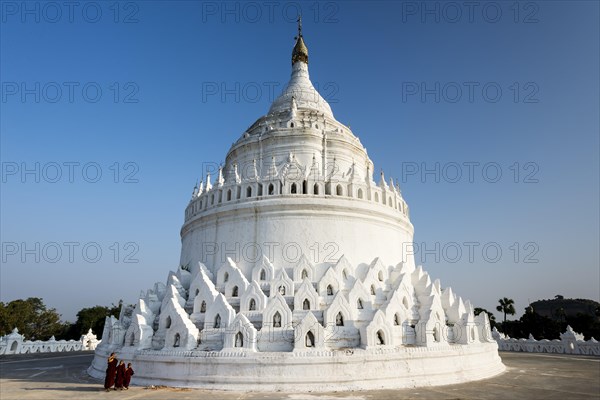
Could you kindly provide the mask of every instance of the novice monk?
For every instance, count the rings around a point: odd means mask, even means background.
[[[123,385],[125,377],[125,372],[126,368],[124,363],[125,362],[121,360],[116,370],[115,390],[120,389],[118,390],[123,390]]]
[[[115,356],[114,352],[110,354],[107,362],[107,366],[105,380],[104,387],[106,391],[110,391],[110,388],[114,385],[117,366],[118,361]]]
[[[128,390],[128,386],[129,386],[132,375],[134,375],[134,372],[132,368],[132,364],[128,362],[127,367],[127,368],[125,372],[125,376],[123,384],[125,390]]]

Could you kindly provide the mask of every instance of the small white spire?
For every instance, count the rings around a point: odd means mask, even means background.
[[[275,156],[273,154],[272,158],[270,167],[269,167],[267,179],[274,179],[278,174],[278,173],[275,160]]]
[[[319,180],[320,173],[318,164],[317,162],[315,153],[313,153],[312,162],[311,167],[309,173],[309,177],[310,177],[315,180]]]
[[[258,171],[257,168],[257,164],[256,159],[253,159],[253,169],[254,179],[258,181],[259,179]]]
[[[234,183],[238,183],[238,185],[241,181],[239,176],[238,171],[237,161],[235,161],[230,165],[225,177],[225,183],[229,185],[233,184]],[[225,169],[225,167],[222,168]]]
[[[357,176],[356,169],[356,164],[353,158],[350,172],[349,177],[350,182],[354,182],[355,181]]]
[[[381,169],[380,178],[379,186],[382,188],[383,188],[387,189],[388,187],[385,181],[385,178],[383,169]]]
[[[291,97],[290,112],[290,119],[293,120],[296,118],[297,114],[297,104],[295,96],[293,96]]]
[[[210,191],[212,188],[210,173],[211,172],[207,172],[206,181],[206,192]]]
[[[238,172],[238,166],[237,162],[233,164],[234,174],[235,178],[235,182],[238,184],[241,183],[241,179]]]
[[[331,179],[335,174],[337,169],[337,165],[336,156],[335,153],[333,159],[332,164],[330,169],[328,164],[327,166],[329,171],[328,170],[328,174],[327,179]]]
[[[222,166],[219,167],[217,183],[218,187],[222,187],[224,183],[223,170]]]

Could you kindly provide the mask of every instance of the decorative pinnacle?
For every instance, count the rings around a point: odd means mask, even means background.
[[[301,61],[308,64],[308,50],[303,40],[302,31],[302,19],[300,15],[297,21],[298,23],[298,35],[299,36],[295,37],[296,43],[293,50],[292,57],[292,65],[296,63],[297,61]]]

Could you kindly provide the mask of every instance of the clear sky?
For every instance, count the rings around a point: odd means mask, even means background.
[[[71,321],[81,307],[135,301],[139,291],[166,279],[168,271],[178,267],[180,251],[179,229],[193,187],[206,165],[222,162],[229,147],[267,108],[288,80],[298,9],[302,12],[312,80],[332,107],[335,116],[360,138],[378,169],[397,179],[410,206],[419,264],[476,306],[493,310],[499,297],[513,297],[519,316],[529,301],[561,295],[600,300],[599,245],[599,3],[595,1],[474,2],[362,1],[287,2],[103,1],[78,3],[1,1],[1,156],[2,160],[0,301],[39,296]]]

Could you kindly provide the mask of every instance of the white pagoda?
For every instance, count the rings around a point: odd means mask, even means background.
[[[361,390],[450,384],[492,377],[504,370],[485,312],[475,317],[472,305],[432,279],[420,266],[416,267],[410,252],[414,229],[399,186],[381,176],[378,182],[373,181],[374,166],[363,146],[349,128],[336,120],[328,103],[317,92],[309,79],[307,50],[300,26],[292,54],[292,76],[284,92],[274,101],[267,114],[253,123],[229,149],[224,165],[215,176],[197,185],[185,210],[180,267],[169,274],[166,284],[159,283],[140,295],[136,308],[123,310],[119,318],[107,318],[103,336],[89,371],[93,377],[104,377],[107,356],[114,351],[118,358],[132,363],[136,372],[132,383],[233,390],[300,391]]]

